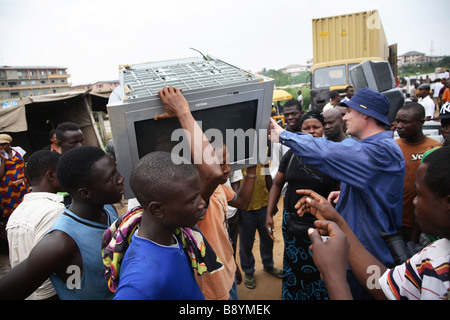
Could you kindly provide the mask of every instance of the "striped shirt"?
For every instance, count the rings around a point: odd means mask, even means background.
[[[446,239],[440,239],[425,248],[403,264],[387,270],[380,279],[380,285],[387,298],[391,300],[444,300],[449,299],[450,291],[450,240]]]

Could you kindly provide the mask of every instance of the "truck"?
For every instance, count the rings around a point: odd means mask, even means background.
[[[320,111],[329,100],[330,91],[337,90],[343,96],[346,87],[352,84],[349,75],[349,68],[365,61],[389,61],[395,76],[397,68],[396,45],[388,46],[378,10],[374,10],[329,17],[312,19],[313,47],[313,65],[311,75],[311,104],[310,109]]]

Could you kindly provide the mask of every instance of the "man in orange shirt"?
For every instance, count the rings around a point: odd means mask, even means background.
[[[449,84],[447,79],[442,79],[442,83],[444,84],[444,87],[442,88],[440,93],[441,97],[440,102],[441,102],[441,106],[447,102],[450,101],[450,93]]]
[[[226,224],[228,208],[228,204],[232,204],[236,208],[246,210],[251,200],[254,188],[256,175],[256,166],[248,168],[247,173],[237,194],[225,184],[230,174],[229,155],[224,145],[218,146],[213,150],[206,137],[192,115],[188,104],[180,90],[172,87],[166,87],[158,93],[166,110],[165,113],[155,118],[155,120],[166,118],[175,117],[180,121],[181,127],[190,133],[187,135],[193,161],[198,171],[202,182],[200,194],[207,204],[207,209],[202,221],[197,224],[223,265],[222,269],[213,273],[207,273],[200,277],[195,277],[206,300],[218,300],[237,299],[236,276],[236,263],[234,259],[232,246],[230,241]],[[201,138],[196,141],[195,138]]]
[[[406,241],[417,240],[421,230],[415,221],[413,200],[416,195],[414,184],[416,180],[416,175],[417,169],[420,164],[423,154],[428,150],[440,146],[440,142],[424,135],[422,129],[425,118],[425,111],[423,106],[417,103],[411,102],[402,107],[398,112],[396,117],[397,127],[397,131],[400,137],[396,140],[404,155],[406,166],[404,185],[402,220],[402,235]]]

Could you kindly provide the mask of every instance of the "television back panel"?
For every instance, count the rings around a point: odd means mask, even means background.
[[[349,69],[349,74],[351,78],[355,91],[364,88],[368,88],[376,91],[381,92],[387,91],[395,88],[395,80],[390,66],[388,62],[384,61],[365,61]]]
[[[173,86],[184,91],[182,92],[193,92],[210,88],[219,88],[224,86],[257,82],[262,79],[258,76],[217,59],[209,58],[205,59],[201,58],[193,58],[191,59],[182,59],[159,62],[147,63],[131,65],[123,67],[120,72],[120,82],[124,91],[123,93],[124,99],[131,99],[135,101],[153,96],[157,96],[159,91],[165,87]]]
[[[191,58],[122,66],[120,70],[120,85],[118,88],[121,99],[107,104],[118,167],[125,180],[126,198],[133,197],[128,182],[132,169],[142,156],[161,147],[176,149],[182,145],[183,138],[173,140],[173,134],[179,125],[177,119],[163,119],[155,121],[154,117],[166,112],[157,93],[165,87],[171,86],[181,89],[194,117],[198,121],[206,135],[221,132],[230,153],[230,165],[232,170],[237,170],[266,160],[267,136],[271,114],[274,85],[274,80],[263,76],[254,74],[217,59],[208,57],[204,58]],[[241,129],[244,135],[249,132],[242,141],[237,135]],[[243,153],[241,148],[232,154],[236,146],[245,145]],[[237,136],[227,135],[229,129]]]
[[[405,101],[404,94],[401,88],[396,88],[389,90],[388,90],[381,93],[388,98],[390,102],[390,108],[387,116],[391,124],[395,121],[398,110],[404,105]]]

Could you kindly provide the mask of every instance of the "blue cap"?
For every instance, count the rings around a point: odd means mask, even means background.
[[[386,124],[386,125],[390,125],[390,123],[387,116],[390,108],[390,103],[389,99],[382,94],[378,92],[368,88],[364,88],[357,91],[351,99],[352,100],[342,101],[342,103],[355,110],[359,112],[374,118]]]

